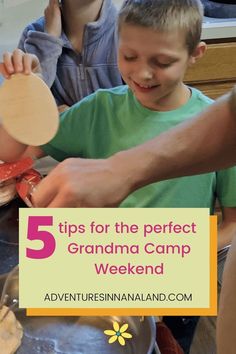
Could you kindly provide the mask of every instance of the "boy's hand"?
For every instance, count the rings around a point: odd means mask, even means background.
[[[9,79],[12,74],[21,73],[25,74],[29,74],[32,72],[36,74],[41,74],[41,69],[40,64],[38,59],[35,55],[26,53],[19,49],[15,49],[12,53],[7,52],[3,54],[3,61],[0,65],[0,73],[5,77],[3,78]]]
[[[49,0],[49,3],[44,12],[45,20],[45,29],[47,33],[58,38],[61,35],[62,29],[61,12],[59,2],[58,0]]]

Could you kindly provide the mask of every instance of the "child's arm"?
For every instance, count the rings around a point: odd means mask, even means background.
[[[222,208],[222,221],[218,228],[218,251],[226,246],[231,244],[233,238],[236,234],[236,208],[232,207],[226,207]]]
[[[27,146],[14,140],[5,130],[0,124],[0,160],[7,162],[10,162],[18,160],[23,154],[26,150]]]
[[[35,158],[40,158],[46,155],[44,153],[40,147],[28,146],[17,141],[7,133],[5,129],[3,128],[1,124],[0,125],[0,160],[4,161],[5,162],[13,162],[18,160],[24,157],[29,156]]]
[[[47,33],[57,38],[61,37],[62,28],[62,24],[60,7],[59,2],[58,0],[49,0],[49,3],[44,12],[45,18],[45,29]]]
[[[54,1],[49,1],[49,5],[45,10],[45,24],[43,20],[27,26],[23,32],[18,45],[18,48],[27,53],[35,54],[38,58],[40,62],[42,70],[42,75],[44,80],[49,87],[51,87],[56,78],[57,66],[58,59],[61,55],[63,46],[63,42],[60,37],[61,33],[61,15],[59,6],[58,1],[52,0]],[[58,103],[62,104],[65,102],[60,102]]]

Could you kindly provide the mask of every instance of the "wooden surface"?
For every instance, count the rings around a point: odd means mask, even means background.
[[[214,99],[222,95],[230,90],[236,83],[236,40],[228,43],[209,44],[207,48],[206,52],[202,58],[188,70],[185,76],[185,82],[189,85],[195,87],[199,89],[208,96]]]

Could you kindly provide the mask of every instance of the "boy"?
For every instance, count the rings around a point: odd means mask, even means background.
[[[48,154],[60,161],[73,157],[84,157],[92,159],[103,159],[117,152],[137,145],[150,139],[187,119],[204,109],[212,101],[197,90],[189,88],[182,83],[186,69],[202,56],[205,50],[205,44],[200,41],[202,18],[202,7],[199,0],[131,0],[125,2],[120,12],[118,21],[119,33],[119,50],[118,63],[121,74],[127,85],[108,90],[100,90],[72,107],[61,115],[61,124],[58,134],[51,142],[39,148],[31,147],[26,151],[26,147],[15,141],[2,129],[0,139],[0,158],[4,160],[18,159],[24,152],[38,157]],[[236,170],[232,169],[198,176],[180,178],[149,185],[133,193],[121,203],[121,207],[209,207],[213,213],[216,194],[219,199],[223,210],[224,219],[220,227],[220,239],[224,245],[230,241],[235,228],[236,213],[234,208],[236,201],[233,193],[228,193],[236,188]],[[37,193],[38,203],[42,206],[56,207],[64,198],[71,198],[65,184],[60,193],[54,199],[54,189],[60,190],[62,179],[57,179],[49,184],[46,179],[42,183],[44,187]],[[14,73],[17,63],[23,61],[24,55],[16,51],[13,55],[13,59],[6,61],[1,72]],[[69,159],[58,168],[65,169],[69,167],[73,178],[75,159]],[[31,62],[28,56],[28,63],[20,71],[29,70]],[[77,188],[75,177],[72,188]],[[36,59],[32,57],[33,65],[37,64]],[[188,351],[189,343],[184,348]]]
[[[105,158],[119,151],[124,150],[148,140],[202,110],[212,101],[195,89],[191,89],[183,84],[182,80],[187,67],[195,62],[203,53],[205,49],[205,43],[199,42],[201,31],[202,9],[199,0],[152,1],[148,0],[126,2],[120,11],[119,20],[119,67],[123,78],[129,86],[122,86],[112,89],[98,91],[72,107],[61,115],[61,124],[57,136],[48,144],[40,148],[34,147],[29,147],[27,152],[40,157],[48,154],[61,161],[71,157],[79,157],[97,159]],[[234,230],[235,208],[236,198],[230,191],[236,188],[235,167],[220,172],[170,180],[147,186],[133,193],[121,203],[121,207],[208,207],[213,211],[216,194],[224,207],[224,218],[227,222],[223,221],[220,231],[224,234],[222,246],[229,243]],[[16,49],[11,60],[7,59],[1,66],[1,72],[6,78],[14,72],[31,71],[31,66],[38,67],[37,57],[27,55]],[[0,143],[0,159],[7,161],[19,158],[25,151],[26,147],[12,139],[2,127]],[[48,206],[53,207],[49,200],[45,200]],[[12,148],[6,149],[7,144],[12,144]],[[48,196],[53,194],[53,190]]]
[[[63,105],[70,106],[100,88],[109,88],[123,84],[117,65],[117,44],[116,25],[117,11],[111,0],[64,0],[60,2],[57,0],[50,0],[48,6],[45,10],[45,15],[25,28],[19,42],[18,47],[28,53],[35,54],[39,59],[42,69],[43,79],[51,89],[58,105]]]

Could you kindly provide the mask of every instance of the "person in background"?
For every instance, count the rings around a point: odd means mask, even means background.
[[[236,16],[236,1],[234,0],[201,0],[203,4],[204,8],[205,16],[209,17],[226,19],[224,18],[235,18]]]
[[[116,25],[117,11],[111,0],[63,0],[60,2],[57,0],[49,0],[49,4],[45,10],[45,15],[29,25],[24,30],[17,47],[27,53],[35,54],[39,59],[42,70],[42,75],[44,80],[50,88],[61,110],[65,109],[100,88],[109,88],[123,84],[117,65],[117,42]]]
[[[111,90],[100,90],[62,114],[60,130],[56,137],[48,144],[39,149],[33,148],[33,154],[40,156],[46,153],[61,161],[72,156],[78,156],[100,159],[129,148],[147,140],[178,124],[203,110],[211,101],[197,90],[185,86],[182,81],[187,67],[201,57],[205,49],[205,44],[200,41],[202,18],[202,8],[199,0],[156,1],[144,0],[142,1],[126,1],[119,14],[119,67],[123,78],[129,86],[118,87]],[[228,193],[228,189],[235,190],[235,169],[225,171],[178,179],[150,185],[129,196],[120,206],[127,207],[210,207],[212,212],[214,208],[215,195],[218,195],[224,209],[223,220],[220,231],[224,239],[230,242],[236,225],[234,193]],[[15,52],[12,60],[3,62],[4,71],[9,72],[8,65],[13,63],[12,71],[20,60],[26,58],[21,53]],[[8,150],[5,156],[18,157],[23,153],[25,147],[13,142],[12,148]],[[186,353],[188,353],[194,328],[196,324],[196,320],[191,326],[187,341],[182,342]],[[60,203],[60,195],[54,198],[54,187],[50,186],[52,192],[47,190],[47,200],[55,199],[49,206],[53,207],[55,203]],[[76,170],[76,159],[71,159],[66,166],[70,166],[71,182],[74,178],[73,163]],[[189,319],[184,318],[185,322],[190,329]],[[173,320],[167,324],[174,329]],[[2,141],[5,147],[4,132],[2,132]],[[77,189],[77,181],[75,180],[73,188]],[[50,174],[45,180],[51,179]],[[55,183],[60,183],[61,179]],[[34,196],[38,195],[37,191]]]
[[[95,91],[99,88],[109,88],[123,84],[122,79],[117,66],[117,39],[116,26],[117,10],[111,0],[49,0],[48,6],[45,10],[45,15],[27,26],[24,30],[20,39],[18,46],[23,52],[34,54],[39,58],[42,70],[42,76],[47,85],[50,87],[58,106],[59,112],[61,112]],[[57,163],[52,158],[48,157],[41,160],[38,168],[42,174],[47,174]]]

